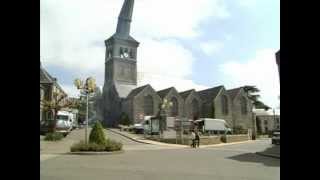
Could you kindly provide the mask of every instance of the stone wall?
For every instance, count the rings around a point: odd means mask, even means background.
[[[232,102],[230,97],[227,93],[225,89],[222,89],[222,90],[214,100],[214,110],[215,118],[218,119],[223,119],[231,126],[233,125],[232,116]],[[222,102],[221,97],[225,95],[227,97],[228,101],[228,114],[224,114],[222,111]]]
[[[183,117],[184,104],[184,100],[183,99],[180,95],[176,90],[171,90],[167,95],[165,98],[169,101],[171,101],[171,100],[174,96],[177,99],[178,103],[178,117]],[[169,117],[171,114],[171,110],[169,107],[169,111],[168,109],[167,113]]]
[[[242,141],[246,141],[249,140],[248,135],[228,135],[227,138],[227,143],[238,142]]]
[[[138,118],[139,114],[143,114],[144,116],[144,97],[150,95],[152,96],[153,100],[153,116],[155,116],[158,114],[159,108],[159,104],[161,103],[161,99],[160,97],[154,90],[151,86],[149,86],[147,87],[133,99],[133,119],[135,123],[140,123]]]
[[[246,95],[243,90],[240,90],[239,94],[236,96],[232,102],[232,111],[233,125],[236,126],[241,126],[245,129],[252,129],[254,125],[253,124],[252,110],[252,106],[251,102]],[[245,114],[242,113],[241,100],[243,97],[246,99],[247,105],[246,110],[247,108],[247,113]]]
[[[198,92],[193,91],[185,100],[184,105],[184,117],[191,119],[193,119],[193,116],[192,111],[193,113],[192,107],[192,103],[193,99],[196,99],[198,103],[199,107],[198,105],[199,117],[201,116],[202,101],[200,97],[197,93]]]

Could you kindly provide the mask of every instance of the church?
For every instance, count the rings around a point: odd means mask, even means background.
[[[239,126],[244,129],[248,129],[255,128],[255,124],[252,116],[252,105],[245,92],[241,87],[233,89],[227,90],[223,85],[200,91],[192,89],[179,93],[175,87],[169,87],[165,89],[157,91],[149,84],[137,87],[137,62],[139,42],[130,36],[130,29],[132,18],[134,4],[134,0],[125,0],[119,16],[116,31],[112,36],[105,41],[106,50],[105,59],[105,78],[102,97],[102,109],[103,123],[111,128],[118,124],[121,114],[125,113],[133,123],[140,123],[144,118],[144,116],[156,116],[159,110],[159,106],[165,98],[172,103],[172,107],[166,112],[168,117],[179,118],[185,118],[194,120],[201,118],[211,118],[224,119],[233,128]]]

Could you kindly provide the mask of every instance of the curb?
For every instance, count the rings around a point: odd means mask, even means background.
[[[271,154],[262,153],[258,152],[255,153],[258,155],[259,155],[273,158],[280,159],[280,156],[275,155]]]
[[[87,151],[79,152],[69,152],[65,154],[69,155],[109,155],[116,154],[120,154],[124,153],[124,150],[119,150],[121,151],[107,152],[91,152]]]
[[[200,148],[205,148],[216,147],[223,146],[232,145],[246,143],[251,142],[255,142],[252,140],[248,140],[246,141],[233,142],[229,143],[221,143],[209,145],[203,145],[201,146],[200,144]]]
[[[178,147],[173,145],[175,145],[176,144],[172,144],[161,142],[159,142],[155,141],[155,143],[151,143],[143,141],[141,141],[131,137],[118,132],[107,128],[107,130],[108,130],[115,133],[127,138],[139,143],[154,145],[167,146],[174,147]],[[181,145],[183,146],[177,146],[181,148],[189,147],[187,146],[185,146]],[[153,140],[149,140],[147,141],[151,141]]]
[[[152,143],[149,143],[141,141],[138,140],[123,134],[116,131],[112,130],[108,128],[105,130],[108,130],[112,132],[120,135],[127,138],[139,143],[150,144]]]

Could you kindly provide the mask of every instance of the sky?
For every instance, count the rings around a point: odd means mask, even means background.
[[[135,0],[131,30],[131,36],[141,43],[137,53],[138,85],[151,84],[155,90],[159,90],[174,86],[179,91],[191,89],[201,90],[215,86],[224,85],[226,89],[231,89],[246,85],[254,85],[261,90],[261,101],[274,108],[279,107],[280,86],[277,66],[275,60],[275,54],[280,48],[280,5],[279,0]],[[42,0],[40,10],[40,59],[43,65],[51,75],[57,78],[60,85],[71,96],[77,96],[78,92],[72,83],[75,78],[85,78],[91,76],[95,78],[98,86],[103,87],[104,73],[105,49],[104,40],[108,39],[116,31],[117,19],[124,0]]]

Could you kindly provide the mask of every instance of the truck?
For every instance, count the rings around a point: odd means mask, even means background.
[[[69,134],[73,127],[74,119],[75,121],[73,113],[66,111],[58,111],[56,121],[57,119],[56,126],[56,132],[59,132],[65,135]]]
[[[231,128],[228,127],[230,127],[225,120],[221,119],[202,118],[201,118],[199,120],[195,120],[195,124],[196,123],[199,130],[203,132],[201,133],[208,134],[231,134],[232,132]]]

